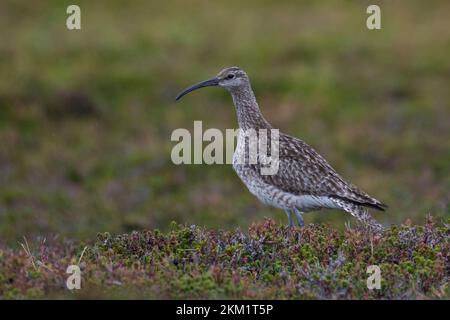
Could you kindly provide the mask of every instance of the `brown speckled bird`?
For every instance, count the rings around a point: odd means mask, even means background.
[[[271,130],[273,128],[262,115],[251,86],[249,78],[243,70],[237,67],[231,67],[223,70],[215,77],[192,86],[181,92],[176,98],[177,101],[186,94],[199,88],[211,86],[219,86],[225,88],[231,93],[236,110],[240,129],[237,146],[233,158],[233,167],[247,188],[262,202],[285,210],[289,222],[289,226],[293,226],[292,213],[296,215],[299,227],[304,225],[302,213],[326,208],[331,209],[341,209],[351,214],[375,231],[380,231],[384,228],[370,216],[366,207],[384,210],[387,206],[350,183],[346,181],[330,166],[326,160],[307,144],[301,140],[279,132],[278,157],[278,170],[275,175],[261,175],[260,164],[252,164],[247,161],[238,161],[242,156],[246,157],[246,150],[249,150],[248,141],[243,133],[248,130],[254,130],[259,133],[261,129]]]

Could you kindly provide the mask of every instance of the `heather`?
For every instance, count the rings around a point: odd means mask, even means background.
[[[450,275],[450,223],[435,224],[430,216],[424,226],[409,224],[392,226],[381,234],[373,234],[361,225],[349,226],[342,232],[327,225],[312,224],[304,228],[288,228],[269,219],[251,225],[248,230],[225,231],[172,223],[168,233],[157,230],[136,231],[123,235],[99,234],[92,243],[82,243],[56,238],[27,243],[24,247],[31,250],[10,249],[4,246],[0,246],[0,296],[5,299],[54,297],[77,298],[214,299],[226,298],[238,299],[450,299],[449,279]],[[68,276],[65,272],[68,264],[77,264],[81,266],[82,285],[80,290],[69,291],[65,285]],[[366,281],[368,265],[379,265],[381,272],[381,289],[368,290]]]

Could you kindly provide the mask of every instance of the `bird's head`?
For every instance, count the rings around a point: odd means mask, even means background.
[[[219,72],[217,76],[211,79],[198,83],[187,88],[177,95],[176,100],[180,99],[185,95],[191,92],[200,88],[212,86],[219,86],[231,91],[235,90],[241,87],[249,85],[249,79],[247,75],[243,70],[238,67],[230,67],[226,68]]]

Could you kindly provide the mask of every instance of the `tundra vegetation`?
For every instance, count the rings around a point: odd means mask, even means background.
[[[0,247],[0,296],[4,298],[31,298],[54,297],[85,298],[136,298],[215,299],[220,298],[249,299],[403,299],[450,298],[450,222],[437,226],[430,216],[424,227],[408,224],[391,227],[381,234],[374,235],[362,226],[348,227],[342,232],[323,224],[311,224],[304,228],[289,228],[269,219],[251,225],[245,232],[239,229],[229,231],[171,224],[170,231],[149,230],[114,236],[108,233],[100,233],[92,243],[83,243],[55,238],[43,240],[35,245],[25,244],[26,250]],[[81,271],[81,289],[69,291],[66,287],[66,267],[71,264],[79,264]],[[371,265],[377,265],[381,272],[381,289],[367,289],[367,267]]]

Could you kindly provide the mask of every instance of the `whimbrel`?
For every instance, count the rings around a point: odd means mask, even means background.
[[[237,155],[245,153],[246,141],[242,131],[252,129],[256,130],[265,129],[269,130],[273,128],[263,116],[260,110],[251,86],[248,75],[241,69],[237,67],[231,67],[223,70],[214,78],[204,81],[187,88],[177,96],[176,100],[197,89],[210,86],[221,86],[231,93],[236,110],[240,130],[236,149],[233,158],[233,167],[240,178],[250,191],[262,202],[284,210],[287,214],[289,226],[293,226],[292,213],[297,217],[298,226],[304,226],[303,213],[324,208],[344,210],[376,231],[382,230],[382,226],[372,218],[367,209],[368,207],[384,211],[387,206],[342,178],[321,155],[310,146],[301,140],[283,133],[279,133],[279,167],[277,173],[272,175],[262,175],[257,165],[237,161]]]

